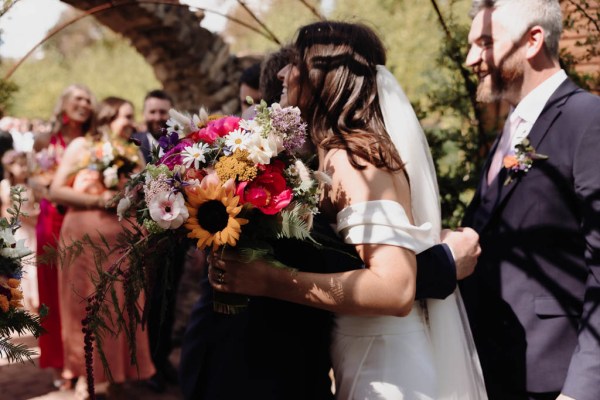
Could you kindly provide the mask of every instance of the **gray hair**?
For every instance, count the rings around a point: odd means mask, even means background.
[[[538,25],[542,27],[544,31],[544,42],[549,54],[553,57],[558,57],[559,42],[562,30],[562,12],[558,0],[473,0],[470,14],[472,18],[482,10],[488,8],[496,10],[496,17],[501,21],[503,26],[508,30],[515,42],[519,40],[529,28]]]

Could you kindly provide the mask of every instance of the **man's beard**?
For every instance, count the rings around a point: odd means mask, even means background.
[[[153,137],[157,139],[161,137],[163,135],[163,131],[166,126],[166,122],[151,121],[153,122],[147,122],[147,127],[148,131]]]
[[[484,103],[491,103],[503,100],[507,100],[510,102],[514,94],[519,91],[522,86],[524,75],[524,60],[516,51],[512,51],[500,62],[498,67],[494,67],[488,66],[489,70],[488,76],[479,82],[477,89],[477,101]]]

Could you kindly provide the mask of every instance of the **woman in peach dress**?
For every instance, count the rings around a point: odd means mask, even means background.
[[[133,130],[133,108],[131,103],[120,98],[110,97],[100,103],[97,114],[98,130],[96,135],[77,138],[68,146],[50,189],[51,199],[69,205],[60,234],[59,249],[68,251],[69,245],[89,235],[94,243],[117,244],[117,236],[122,230],[115,211],[105,208],[118,189],[120,183],[132,169],[141,169],[143,158],[137,147],[127,141]],[[64,367],[63,376],[68,379],[86,374],[84,350],[84,337],[81,320],[86,316],[87,297],[94,293],[94,281],[98,273],[93,251],[85,245],[82,253],[63,260],[59,273],[60,307],[62,317],[63,337],[70,339],[64,343]],[[151,360],[147,334],[140,326],[136,333],[136,347],[137,365],[130,364],[130,353],[126,334],[122,331],[116,335],[105,334],[102,338],[102,345],[113,383],[121,383],[131,379],[146,379],[152,376],[155,370]],[[94,377],[99,392],[108,385],[100,384],[108,381],[96,347],[94,353]],[[126,170],[111,170],[115,164],[110,161],[111,157],[121,157],[130,168]],[[100,267],[106,271],[120,254],[112,252]],[[117,283],[115,287],[118,300],[121,308],[124,300],[123,287]],[[106,321],[110,329],[116,332],[116,315],[113,311],[112,321]],[[77,384],[76,393],[80,392],[79,388],[84,387],[84,380],[80,378]]]

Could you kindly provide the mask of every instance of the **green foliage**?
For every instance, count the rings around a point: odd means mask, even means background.
[[[15,94],[18,90],[18,85],[13,82],[4,80],[5,79],[0,79],[0,116],[6,111],[4,110],[9,110],[13,103]]]
[[[281,213],[282,223],[281,232],[278,238],[294,238],[300,240],[315,240],[311,237],[310,228],[307,222],[300,217],[302,205],[298,204],[291,210],[282,210]]]
[[[8,219],[4,218],[0,219],[0,229],[2,233],[0,239],[0,249],[4,250],[0,258],[0,277],[3,285],[0,289],[3,298],[8,301],[19,299],[10,289],[4,286],[4,282],[10,283],[10,279],[21,279],[24,259],[32,253],[29,249],[22,247],[22,243],[17,242],[13,235],[20,226],[19,221],[22,205],[26,200],[23,196],[25,189],[16,186],[11,189],[11,199],[13,203],[7,212],[12,216]],[[13,335],[21,336],[30,333],[38,338],[44,331],[40,324],[42,318],[48,313],[45,306],[41,307],[39,316],[32,314],[18,306],[10,304],[7,311],[0,310],[0,354],[6,357],[9,362],[23,362],[32,358],[36,353],[22,344],[12,343],[10,340]]]

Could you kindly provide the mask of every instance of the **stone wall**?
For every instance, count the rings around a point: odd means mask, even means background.
[[[176,0],[172,0],[172,4],[164,4],[148,1],[133,2],[128,0],[113,0],[113,7],[93,15],[99,22],[128,39],[133,47],[143,56],[152,67],[158,80],[163,84],[163,89],[173,96],[175,107],[183,110],[196,111],[200,105],[213,112],[234,113],[239,110],[238,89],[238,81],[242,70],[257,60],[250,58],[239,58],[230,54],[228,46],[220,37],[201,27],[200,23],[204,15],[190,11],[188,6],[183,6]],[[61,0],[82,11],[87,11],[106,3],[106,0]]]

